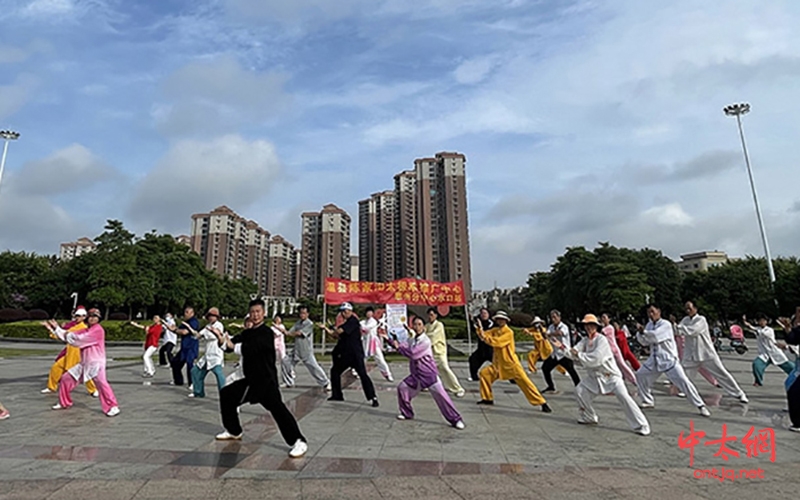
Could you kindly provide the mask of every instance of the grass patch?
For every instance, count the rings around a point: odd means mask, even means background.
[[[0,358],[24,357],[52,355],[53,356],[57,355],[60,351],[56,350],[36,349],[24,349],[4,348],[0,348]]]

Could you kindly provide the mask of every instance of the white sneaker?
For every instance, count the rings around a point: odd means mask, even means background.
[[[194,393],[192,393],[194,392],[190,393],[186,396],[190,398],[194,398],[196,397]]]
[[[678,392],[676,395],[677,397],[682,398],[686,398],[686,394],[682,392]]]
[[[67,409],[67,408],[63,406],[59,403],[51,407],[52,410],[60,410]]]
[[[792,426],[787,429],[790,431],[800,433],[800,427],[794,427]]]
[[[740,403],[744,404],[748,404],[749,402],[749,400],[744,393],[739,398]]]
[[[655,407],[654,403],[650,403],[644,402],[639,404],[640,408],[645,409],[651,409],[655,408]]]
[[[390,375],[387,378],[386,376],[386,380],[390,382],[394,382],[394,378]]]
[[[465,395],[465,391],[463,388],[456,392],[455,396],[458,398],[463,398]]]
[[[634,430],[634,432],[640,435],[645,436],[649,435],[651,431],[649,427],[647,426],[643,426]]]
[[[711,415],[710,411],[704,406],[700,407],[699,408],[700,414],[705,417],[710,417]]]
[[[593,420],[580,418],[576,421],[580,424],[585,425],[598,425],[599,421],[597,420]]]
[[[224,431],[221,433],[216,435],[215,438],[217,440],[241,440],[242,438],[242,434],[237,435],[233,435],[226,431]]]
[[[99,398],[99,391],[97,390],[95,391],[90,395],[95,398]]]
[[[41,394],[47,394],[55,392],[56,391],[52,391],[48,388],[46,388],[40,391]]]
[[[406,417],[402,414],[398,414],[397,417],[398,420],[406,420]]]
[[[188,391],[193,391],[193,386],[191,383],[188,388],[190,390]]]
[[[459,430],[461,430],[465,429],[465,425],[463,421],[458,421],[455,425],[454,427]]]
[[[290,450],[289,455],[292,458],[299,458],[305,455],[308,449],[307,443],[299,439],[294,445],[292,449]]]
[[[328,383],[325,387],[325,391],[327,392],[331,392],[332,389],[331,384],[329,381]]]
[[[106,415],[109,417],[113,417],[119,414],[120,413],[120,409],[116,406],[115,406],[111,408]]]

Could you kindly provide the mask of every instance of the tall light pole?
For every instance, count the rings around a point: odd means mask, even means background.
[[[741,141],[753,198],[761,236],[768,267],[770,282],[774,284],[776,279],[766,232],[760,206],[758,199],[753,175],[748,152],[746,146],[741,119],[742,115],[747,114],[750,110],[750,104],[746,103],[730,104],[722,109],[727,116],[735,116],[736,118]]]
[[[3,149],[2,158],[0,161],[0,182],[2,182],[2,176],[7,155],[8,147],[10,141],[18,139],[20,135],[18,132],[7,130],[0,131],[0,136],[4,141],[4,145]]]

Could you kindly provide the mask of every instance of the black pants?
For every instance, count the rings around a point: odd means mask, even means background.
[[[299,440],[306,441],[300,430],[294,415],[290,412],[284,403],[278,386],[276,382],[269,387],[264,396],[257,402],[270,412],[282,436],[287,444],[293,445]],[[238,437],[243,431],[239,419],[237,408],[246,402],[246,395],[251,388],[246,378],[234,382],[222,388],[219,394],[222,423],[227,432]]]
[[[555,389],[551,374],[552,370],[558,365],[563,366],[569,374],[575,386],[577,386],[580,382],[580,378],[575,369],[573,361],[570,359],[565,357],[558,360],[553,356],[549,357],[543,362],[542,367],[543,374],[547,385],[546,389],[553,390]]]
[[[793,427],[800,428],[800,379],[797,379],[787,392],[788,407],[790,419]]]
[[[331,398],[335,400],[344,400],[341,384],[341,376],[350,368],[355,370],[361,382],[363,390],[367,400],[372,400],[376,398],[374,386],[367,373],[363,357],[352,356],[348,357],[347,356],[338,358],[334,356],[330,379],[331,385]]]
[[[166,342],[159,350],[159,366],[165,366],[172,363],[174,356],[171,351],[175,348],[175,344],[171,342]]]
[[[474,381],[479,380],[479,370],[485,362],[492,362],[493,358],[494,348],[479,340],[476,350],[469,356],[469,366],[470,378]]]
[[[175,385],[180,386],[184,385],[182,370],[183,367],[186,366],[187,381],[191,384],[191,370],[195,360],[196,359],[194,355],[184,354],[183,352],[179,352],[178,356],[174,357],[171,362],[171,366],[173,375],[173,380]]]

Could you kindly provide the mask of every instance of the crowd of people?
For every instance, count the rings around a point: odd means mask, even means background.
[[[215,437],[219,440],[241,440],[240,405],[258,403],[271,413],[293,457],[303,456],[309,448],[295,418],[283,402],[280,389],[295,387],[297,363],[302,362],[318,386],[331,394],[328,401],[343,401],[342,376],[351,371],[359,378],[364,395],[373,408],[380,404],[365,364],[373,357],[383,378],[393,382],[392,373],[382,351],[387,345],[409,360],[409,375],[397,385],[398,420],[414,419],[412,400],[424,391],[430,394],[446,422],[460,431],[467,426],[450,396],[463,399],[466,392],[448,363],[446,331],[436,308],[427,309],[427,324],[422,316],[410,318],[404,341],[386,331],[374,317],[375,310],[367,307],[364,320],[359,321],[350,303],[340,305],[340,322],[317,324],[324,332],[336,338],[329,378],[317,361],[314,351],[314,325],[305,306],[299,309],[299,320],[288,330],[278,314],[268,323],[264,301],[253,299],[243,325],[230,324],[242,332],[231,336],[221,321],[217,307],[207,310],[202,328],[193,308],[187,306],[179,323],[170,315],[154,316],[149,325],[130,322],[145,331],[142,377],[149,380],[156,375],[155,352],[159,352],[159,367],[169,367],[173,386],[189,385],[189,397],[204,398],[207,374],[213,373],[217,383],[223,432]],[[658,305],[647,306],[647,324],[635,323],[635,334],[606,314],[585,314],[576,332],[563,322],[559,310],[549,311],[549,326],[538,316],[524,332],[532,337],[533,347],[527,355],[528,373],[521,365],[509,316],[501,310],[492,315],[485,307],[473,320],[478,345],[469,358],[469,381],[479,381],[480,405],[494,405],[493,384],[500,379],[516,384],[530,404],[547,413],[553,412],[544,395],[559,393],[551,372],[558,369],[573,381],[579,424],[596,425],[600,421],[592,402],[598,395],[615,394],[630,428],[639,435],[649,435],[652,429],[643,411],[656,407],[652,388],[661,375],[706,418],[712,416],[693,382],[699,372],[709,383],[744,405],[750,400],[718,356],[707,320],[692,301],[687,301],[684,319],[664,318]],[[121,410],[106,376],[105,336],[99,310],[77,307],[70,322],[60,325],[52,320],[41,323],[65,346],[52,365],[44,393],[59,392],[53,410],[67,410],[73,405],[72,392],[82,382],[89,394],[99,399],[104,414],[114,418]],[[758,314],[756,327],[743,318],[743,325],[757,336],[758,354],[752,364],[755,387],[762,386],[766,367],[774,364],[788,374],[785,384],[792,431],[800,432],[800,363],[790,361],[787,354],[800,359],[800,306],[793,317],[777,319],[787,338],[778,341],[766,315]],[[648,348],[650,354],[643,363],[631,352],[629,338]],[[530,378],[540,361],[545,387],[541,392]],[[224,372],[225,352],[240,356],[227,378]],[[0,405],[0,419],[8,418],[10,412]],[[625,383],[635,386],[638,405]],[[294,338],[290,349],[285,339]],[[206,345],[200,355],[200,341]]]

